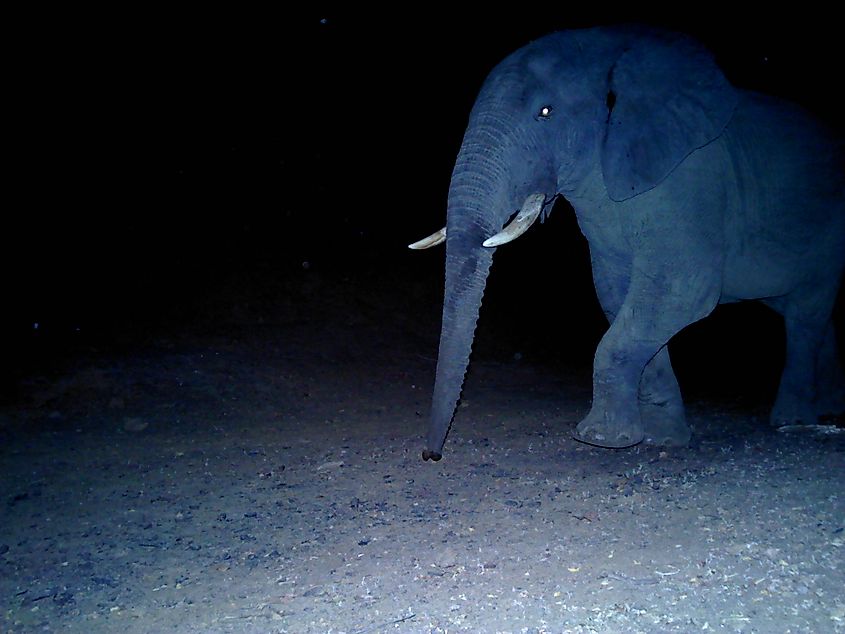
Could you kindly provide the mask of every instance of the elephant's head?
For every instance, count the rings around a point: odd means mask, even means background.
[[[550,210],[555,196],[572,196],[589,181],[597,184],[602,196],[611,201],[623,201],[655,187],[691,152],[715,139],[725,127],[735,104],[734,92],[705,49],[682,35],[633,26],[561,32],[546,36],[513,53],[495,68],[485,82],[473,107],[450,183],[446,228],[410,248],[425,248],[446,240],[446,278],[441,337],[429,432],[423,458],[438,460],[461,392],[484,288],[495,247],[518,236],[544,211]],[[501,230],[517,210],[517,218]]]

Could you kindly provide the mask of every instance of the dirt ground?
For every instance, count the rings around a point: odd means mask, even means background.
[[[234,302],[209,308],[201,326],[159,332],[120,348],[90,346],[61,363],[23,375],[0,413],[0,632],[52,632],[449,633],[726,632],[845,632],[845,435],[840,428],[777,433],[767,427],[764,411],[717,400],[693,400],[688,407],[695,438],[688,449],[601,450],[572,441],[570,433],[590,403],[589,371],[478,353],[441,463],[420,460],[435,366],[436,324],[422,337],[403,298],[374,301],[337,291],[334,302],[299,302],[270,306]],[[384,320],[381,310],[392,300],[389,314],[406,316]]]

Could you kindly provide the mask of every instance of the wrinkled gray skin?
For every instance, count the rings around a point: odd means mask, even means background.
[[[686,36],[634,26],[565,31],[546,36],[511,54],[488,76],[473,108],[451,180],[448,199],[445,296],[437,372],[425,459],[439,459],[460,394],[486,279],[495,249],[482,247],[482,241],[497,233],[531,193],[545,193],[547,213],[556,194],[571,202],[590,249],[595,287],[610,326],[595,352],[592,408],[574,432],[577,440],[604,447],[626,447],[642,442],[684,446],[690,438],[679,388],[668,356],[667,341],[684,327],[708,315],[720,303],[758,298],[783,316],[787,340],[786,361],[771,417],[772,425],[816,423],[818,414],[843,407],[840,370],[831,315],[845,260],[845,164],[842,141],[796,106],[731,86],[706,50]]]

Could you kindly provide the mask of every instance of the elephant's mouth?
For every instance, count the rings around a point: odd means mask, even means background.
[[[515,217],[498,233],[482,242],[484,247],[491,248],[511,242],[527,231],[540,215],[543,209],[554,201],[554,196],[547,201],[545,194],[535,193],[528,196],[523,203]],[[423,239],[408,245],[412,249],[418,250],[425,249],[441,244],[446,240],[446,226],[442,229]]]

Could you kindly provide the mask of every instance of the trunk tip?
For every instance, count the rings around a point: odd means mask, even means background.
[[[442,454],[433,451],[425,450],[422,453],[422,460],[426,461],[430,460],[435,462],[440,460],[442,458]]]

